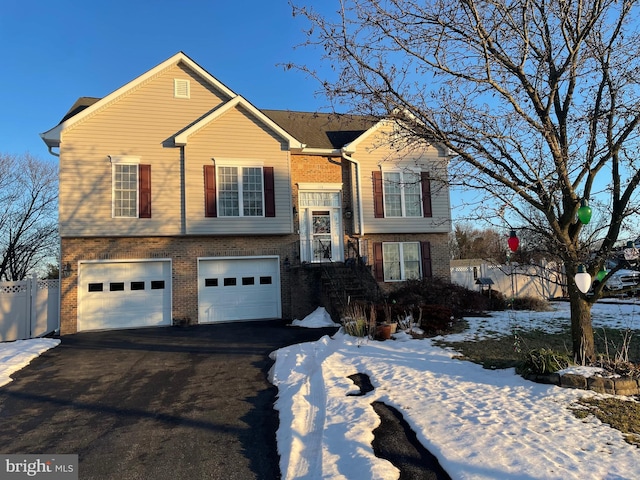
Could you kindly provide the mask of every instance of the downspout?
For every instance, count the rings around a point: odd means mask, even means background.
[[[60,154],[53,151],[52,149],[56,147],[49,145],[47,145],[49,153],[54,156],[59,158]]]
[[[181,223],[180,227],[182,235],[186,235],[188,226],[187,224],[186,201],[186,155],[186,145],[184,145],[179,147],[180,157],[180,209]]]
[[[358,215],[358,225],[359,235],[364,236],[363,206],[362,200],[361,189],[361,172],[360,165],[359,161],[353,158],[346,154],[343,149],[342,153],[341,151],[342,158],[350,162],[354,165],[356,174],[355,173],[356,189],[356,200]]]

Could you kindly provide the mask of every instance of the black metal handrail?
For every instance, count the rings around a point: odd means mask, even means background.
[[[350,240],[347,243],[347,253],[350,249],[354,252],[355,256],[351,257],[348,252],[348,258],[346,264],[351,267],[357,277],[360,284],[364,286],[369,285],[373,287],[374,291],[373,295],[370,296],[369,300],[378,301],[383,297],[383,293],[378,283],[372,273],[370,268],[367,264],[367,258],[360,255],[360,251],[357,243]]]
[[[335,298],[339,301],[342,311],[348,303],[348,298],[346,298],[346,286],[343,282],[341,277],[335,275],[335,264],[331,252],[331,244],[326,245],[322,240],[317,239],[318,243],[323,254],[323,258],[329,260],[326,262],[321,261],[320,264],[324,274],[323,276],[328,280],[328,284]]]
[[[355,253],[353,257],[349,256],[343,264],[350,269],[359,285],[363,291],[368,293],[366,300],[377,301],[382,297],[382,291],[363,258],[360,254],[354,242],[348,241],[347,246],[348,256],[351,249]],[[321,267],[331,289],[334,297],[339,300],[339,306],[343,309],[351,302],[347,291],[347,287],[343,281],[342,277],[335,274],[338,268],[331,255],[331,246],[326,244],[319,239],[320,247],[325,253],[324,258],[328,258],[328,262],[321,262]],[[373,295],[370,294],[371,286],[373,289]]]

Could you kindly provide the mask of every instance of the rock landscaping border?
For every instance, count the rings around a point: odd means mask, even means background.
[[[528,374],[524,378],[537,383],[550,384],[566,388],[590,390],[600,393],[628,396],[640,395],[640,380],[628,377],[608,378],[600,377],[596,376],[592,377],[587,377],[577,374],[564,374],[552,373],[550,374]]]

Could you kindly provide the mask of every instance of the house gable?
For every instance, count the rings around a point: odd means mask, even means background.
[[[63,131],[71,128],[80,122],[141,87],[147,82],[173,67],[181,65],[190,70],[206,85],[218,92],[221,97],[227,99],[235,97],[235,93],[207,72],[195,62],[182,52],[178,53],[103,98],[96,101],[77,102],[59,124],[40,135],[49,148],[59,147]],[[91,97],[81,97],[86,100]]]
[[[416,232],[449,233],[451,226],[449,192],[445,182],[446,176],[447,158],[444,149],[427,144],[402,148],[402,139],[394,136],[394,125],[392,121],[382,120],[343,148],[345,154],[358,162],[362,184],[362,199],[364,230],[369,233],[412,233]],[[421,216],[390,216],[384,214],[383,177],[386,172],[412,172],[420,178]]]
[[[181,206],[181,151],[172,143],[175,135],[229,100],[184,62],[178,62],[158,71],[151,77],[105,104],[100,100],[88,106],[81,105],[75,109],[85,108],[62,123],[70,126],[61,132],[59,217],[61,235],[133,235],[156,234],[174,235],[184,233]],[[113,218],[112,165],[109,159],[115,156],[131,156],[139,158],[139,163],[152,166],[151,191],[146,195],[153,206],[151,216],[143,221],[135,218]],[[174,98],[174,82],[176,78],[190,81],[190,99]],[[92,115],[84,115],[92,109]]]
[[[292,234],[291,171],[289,148],[291,137],[281,135],[279,131],[265,124],[259,116],[242,102],[234,102],[233,108],[226,108],[185,135],[184,139],[186,192],[185,203],[187,234],[213,234],[222,235],[245,234]],[[260,216],[244,217],[222,217],[217,212],[216,170],[220,167],[256,167],[263,171],[264,214]]]
[[[289,149],[302,149],[305,145],[296,139],[262,112],[241,96],[236,96],[231,100],[222,105],[177,135],[174,140],[176,145],[181,146],[187,145],[189,137],[206,127],[210,123],[215,121],[221,117],[230,110],[240,106],[243,109],[266,127],[287,141]]]

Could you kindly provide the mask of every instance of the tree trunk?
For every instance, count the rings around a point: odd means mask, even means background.
[[[587,301],[574,285],[570,285],[571,330],[574,359],[578,364],[582,365],[589,364],[595,361],[596,357],[595,352],[594,336],[591,318],[591,310],[592,304]]]

